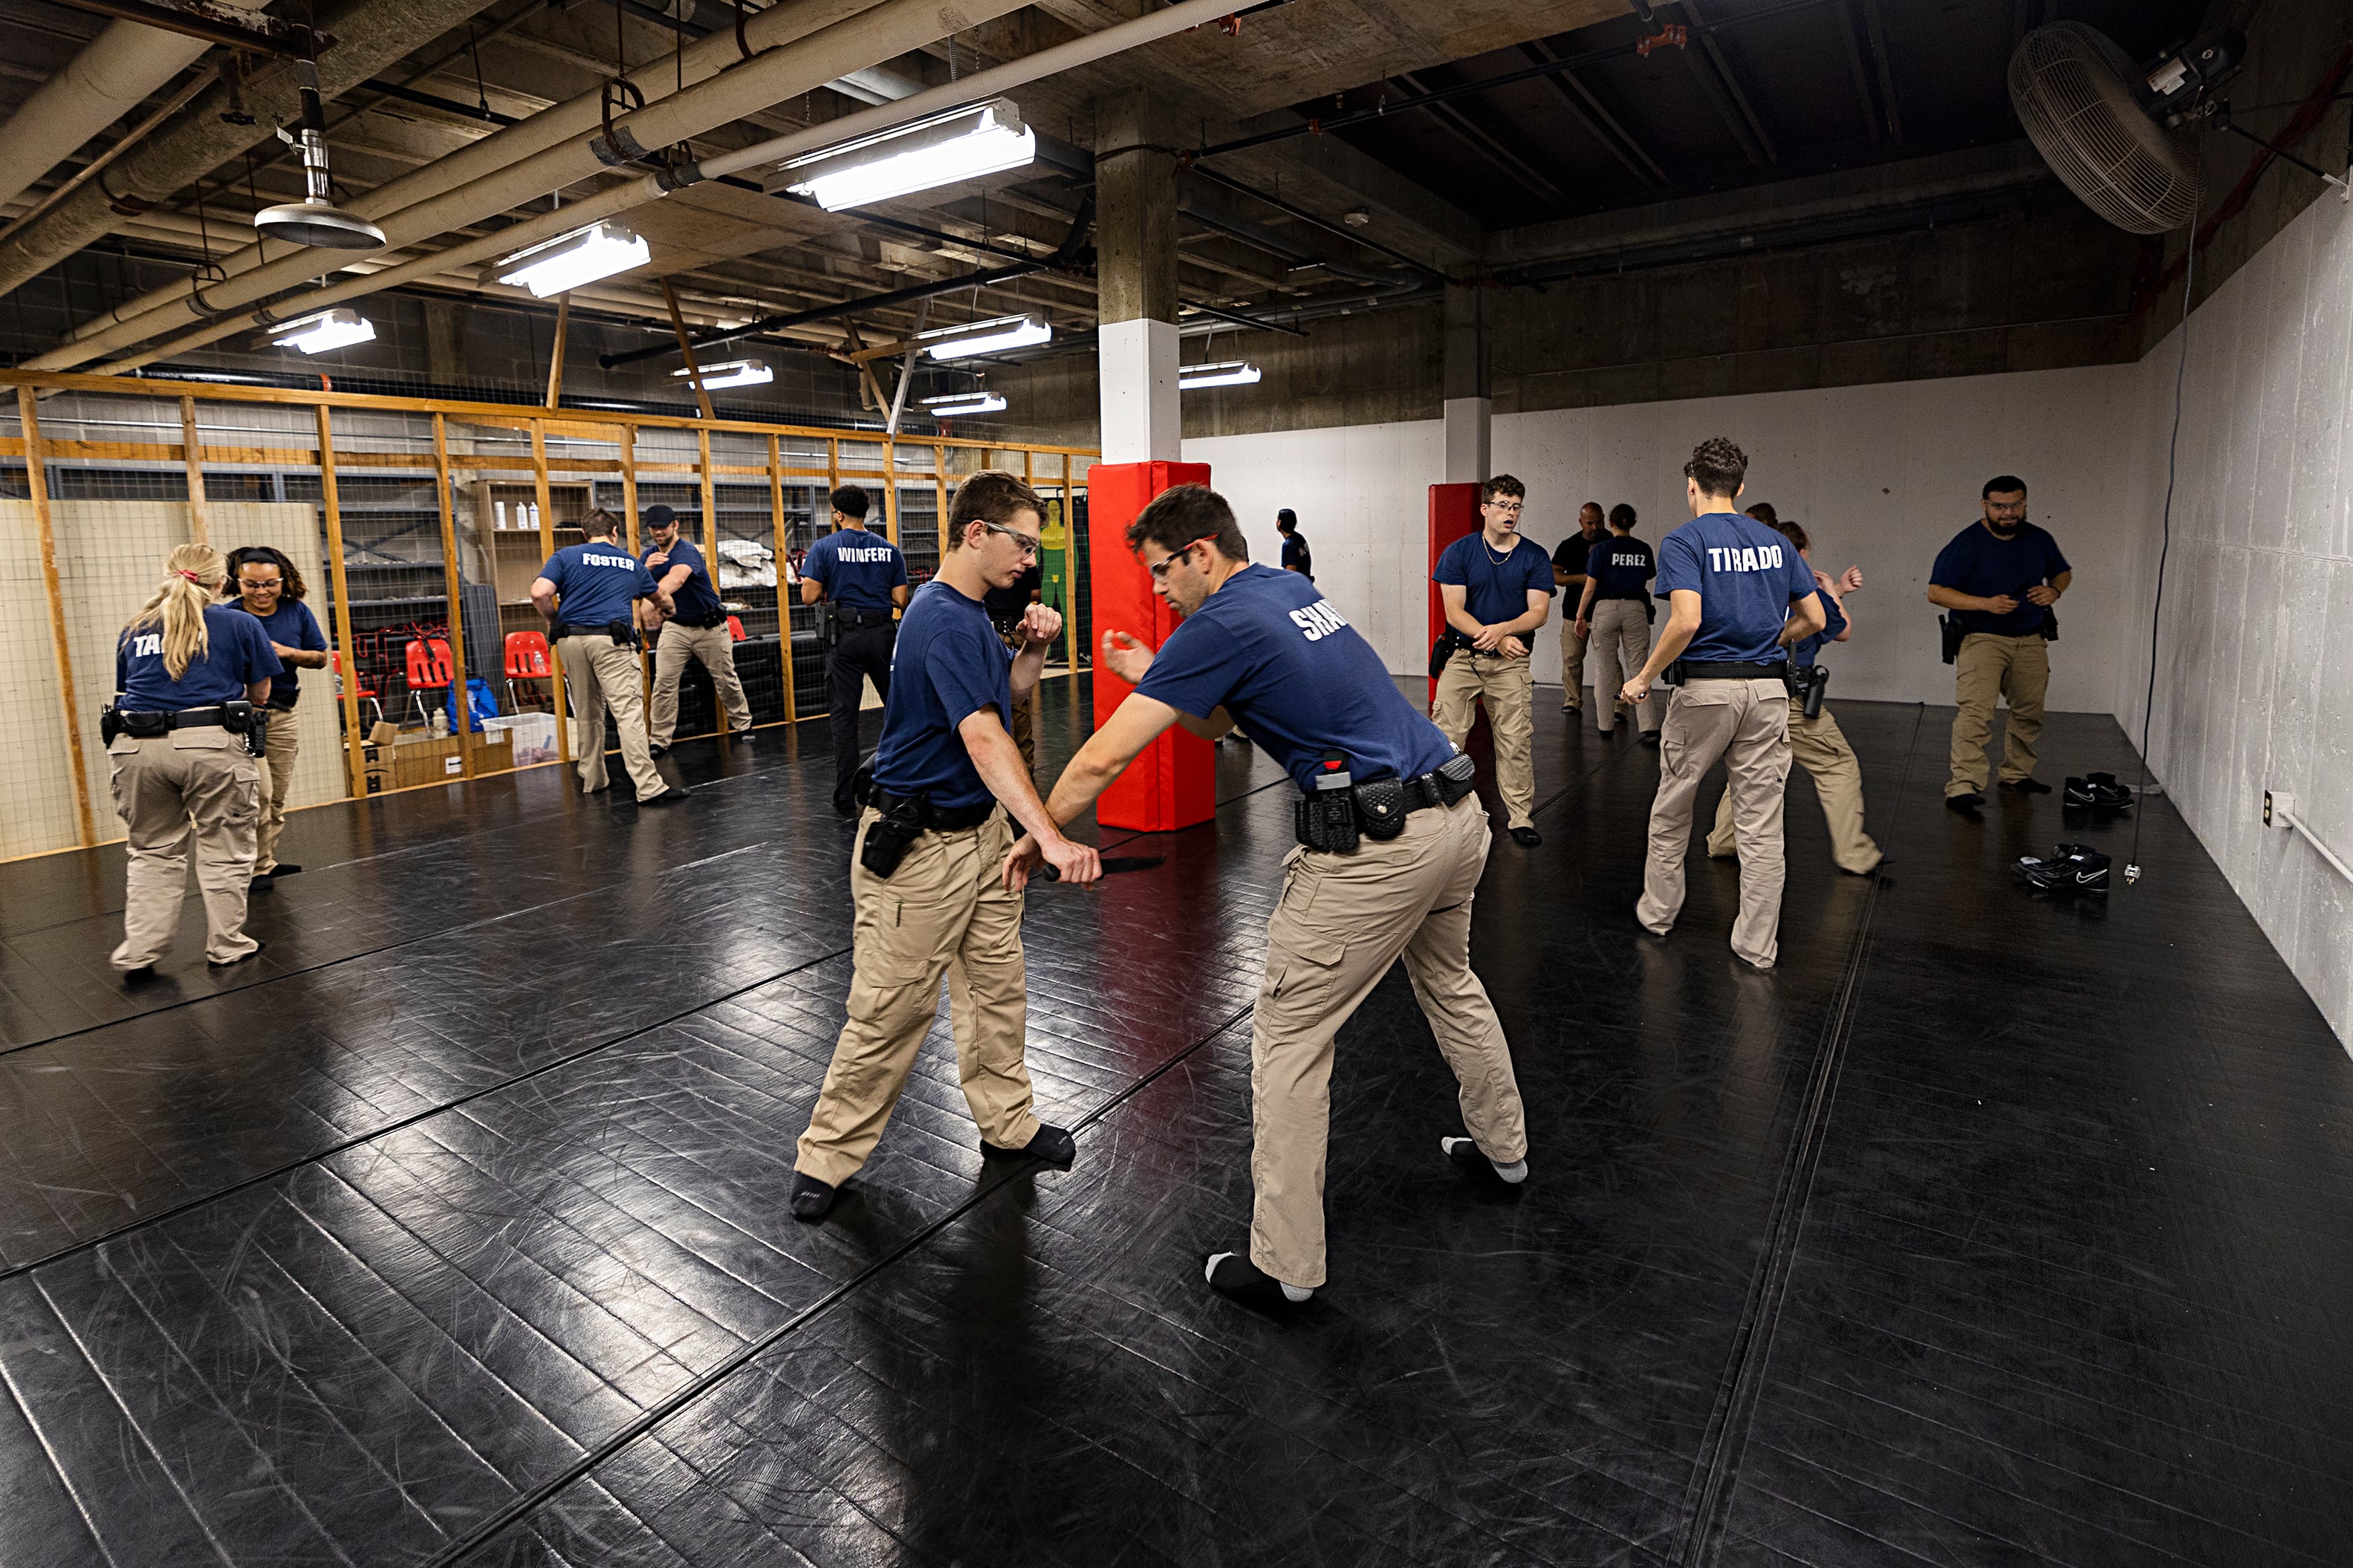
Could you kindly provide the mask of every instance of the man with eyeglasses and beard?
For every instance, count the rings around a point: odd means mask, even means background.
[[[1953,724],[1946,805],[1972,819],[1984,800],[1988,768],[1986,749],[1997,700],[2006,699],[2010,709],[2000,781],[2003,789],[2021,795],[2050,793],[2050,786],[2033,778],[2049,676],[2048,641],[2056,635],[2052,608],[2072,584],[2072,570],[2052,535],[2027,520],[2027,487],[2022,479],[2006,474],[1988,481],[1982,493],[1983,518],[1964,530],[1940,552],[1932,568],[1928,601],[1944,609],[1961,635],[1953,654],[1958,711]]]
[[[1009,588],[1037,557],[1044,507],[1029,486],[1009,473],[989,469],[969,477],[955,494],[937,574],[912,596],[898,632],[881,739],[870,772],[860,771],[860,817],[851,867],[854,968],[845,1022],[807,1130],[799,1141],[789,1208],[801,1220],[821,1219],[879,1142],[934,1018],[942,978],[947,978],[961,1082],[987,1157],[1029,1156],[1066,1166],[1076,1152],[1071,1133],[1036,1118],[1026,1061],[1026,974],[1020,931],[1024,893],[1001,877],[1019,822],[1064,881],[1091,885],[1102,873],[1096,850],[1063,837],[1048,815],[1007,726],[1015,705],[1033,689],[1061,617],[1041,603],[1023,613],[1024,647],[1017,655],[993,627],[984,602],[989,590]]]

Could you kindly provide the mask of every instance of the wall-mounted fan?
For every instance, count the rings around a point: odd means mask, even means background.
[[[2008,67],[2009,92],[2029,137],[2054,173],[2097,215],[2128,232],[2157,235],[2190,223],[2204,192],[2194,148],[2180,129],[2189,120],[2213,110],[2212,92],[2240,68],[2245,38],[2234,30],[2223,29],[2145,66],[2137,65],[2105,36],[2078,22],[2057,22],[2036,29],[2022,38]]]

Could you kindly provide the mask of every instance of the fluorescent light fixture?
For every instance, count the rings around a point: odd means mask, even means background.
[[[1005,397],[985,389],[922,399],[922,405],[935,417],[953,417],[1001,411],[1008,406]]]
[[[372,322],[349,308],[337,308],[309,315],[270,329],[275,347],[298,349],[306,353],[314,354],[375,339],[376,333]]]
[[[1023,124],[1018,106],[1001,98],[928,117],[784,163],[767,183],[772,195],[777,188],[813,197],[827,210],[843,210],[1027,165],[1036,158],[1036,134]]]
[[[1024,315],[993,319],[955,327],[942,328],[917,334],[913,341],[924,348],[934,361],[945,361],[1044,343],[1052,340],[1051,326],[1035,316]]]
[[[503,258],[495,265],[500,283],[526,288],[538,298],[559,295],[577,286],[648,264],[650,251],[645,240],[625,226],[607,220]]]
[[[771,383],[774,378],[773,371],[763,360],[748,359],[701,367],[700,383],[705,390]],[[693,379],[695,374],[684,367],[671,373],[674,378]]]
[[[1179,367],[1179,390],[1188,390],[1219,386],[1256,384],[1262,378],[1261,369],[1245,360],[1210,363]]]

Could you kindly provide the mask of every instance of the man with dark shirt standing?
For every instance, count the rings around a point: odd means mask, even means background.
[[[1579,635],[1597,639],[1604,668],[1618,681],[1641,668],[1650,652],[1652,607],[1650,584],[1657,574],[1657,556],[1649,545],[1631,535],[1639,516],[1631,505],[1620,502],[1610,511],[1610,537],[1589,554],[1586,584],[1574,621]],[[1661,719],[1657,699],[1650,699],[1635,710],[1643,744],[1660,744]],[[1597,724],[1601,735],[1612,734],[1620,710],[1616,702],[1601,703],[1597,696]]]
[[[658,757],[667,752],[675,733],[681,681],[689,659],[700,659],[709,674],[733,735],[738,741],[749,737],[753,721],[748,701],[735,668],[733,638],[725,611],[699,547],[684,537],[673,508],[657,503],[641,515],[649,541],[643,563],[676,604],[676,616],[661,626],[654,652],[655,676],[651,699],[650,752]]]
[[[1461,749],[1472,727],[1478,704],[1484,701],[1493,731],[1497,789],[1506,807],[1508,834],[1517,845],[1531,849],[1543,842],[1533,823],[1532,708],[1533,684],[1527,643],[1548,616],[1553,583],[1546,553],[1518,533],[1525,490],[1518,479],[1504,473],[1483,482],[1482,508],[1482,530],[1449,544],[1430,575],[1440,589],[1446,621],[1457,643],[1439,677],[1431,717],[1450,742]]]
[[[1577,604],[1584,589],[1588,552],[1604,533],[1603,510],[1598,502],[1588,501],[1580,508],[1577,531],[1567,538],[1553,552],[1552,562],[1555,585],[1564,593],[1563,605]],[[1587,641],[1573,615],[1566,618],[1561,631],[1563,707],[1565,713],[1580,710]]]
[[[2000,786],[2020,795],[2049,793],[2050,786],[2032,778],[2049,674],[2047,643],[2052,608],[2072,583],[2072,568],[2050,533],[2027,521],[2027,487],[2022,479],[2006,474],[1988,481],[1982,493],[1983,519],[1968,526],[1938,553],[1926,597],[1955,619],[1965,634],[1955,659],[1957,713],[1951,731],[1951,773],[1945,793],[1947,806],[1968,816],[1983,804],[1987,775],[1986,748],[1997,700],[2007,699],[2009,709]]]
[[[903,555],[893,542],[865,528],[871,500],[863,488],[849,484],[835,490],[830,498],[834,530],[809,547],[802,566],[801,597],[805,605],[828,601],[834,605],[837,637],[828,660],[831,737],[835,768],[833,806],[838,816],[856,816],[850,784],[859,765],[860,716],[865,681],[871,679],[887,706],[895,635],[893,611],[909,601],[909,581]]]
[[[1039,602],[1043,578],[1041,566],[1033,561],[1011,586],[1005,588],[992,588],[984,595],[984,605],[990,621],[1008,648],[1018,654],[1027,647],[1026,615],[1030,606]],[[1010,730],[1027,769],[1034,774],[1036,763],[1035,720],[1037,689],[1033,687],[1015,698]]]
[[[1303,537],[1298,533],[1296,515],[1291,508],[1279,510],[1276,527],[1282,537],[1281,564],[1282,569],[1298,573],[1313,582],[1312,553]]]

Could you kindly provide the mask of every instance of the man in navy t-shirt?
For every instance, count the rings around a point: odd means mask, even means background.
[[[684,537],[674,509],[659,503],[647,509],[641,518],[649,541],[642,563],[676,604],[676,616],[662,626],[655,647],[649,749],[654,756],[665,753],[676,731],[680,684],[689,660],[699,660],[708,673],[733,737],[748,741],[753,722],[750,706],[735,668],[733,630],[700,548]]]
[[[585,542],[556,550],[529,588],[533,604],[547,619],[573,706],[575,761],[583,793],[594,794],[608,787],[604,742],[607,709],[612,712],[624,762],[639,805],[667,805],[686,798],[686,790],[667,784],[652,763],[644,720],[641,669],[638,657],[637,604],[649,599],[665,616],[675,611],[675,601],[618,539],[619,520],[607,510],[592,509],[579,522]]]
[[[1299,787],[1303,848],[1293,855],[1267,934],[1267,960],[1253,1021],[1254,1215],[1247,1254],[1218,1253],[1208,1259],[1208,1282],[1218,1289],[1273,1303],[1303,1301],[1326,1278],[1323,1185],[1335,1036],[1400,955],[1445,1058],[1458,1076],[1467,1137],[1441,1137],[1443,1152],[1478,1180],[1517,1183],[1526,1176],[1525,1117],[1503,1028],[1468,960],[1472,904],[1490,841],[1466,760],[1402,695],[1371,647],[1303,575],[1250,564],[1247,543],[1225,500],[1198,484],[1166,490],[1141,512],[1125,535],[1158,594],[1185,617],[1156,654],[1117,627],[1103,632],[1101,657],[1114,675],[1137,685],[1065,768],[1047,806],[1054,823],[1074,820],[1172,723],[1210,739],[1240,721]],[[1348,808],[1367,830],[1352,851],[1312,847],[1316,805]],[[1006,862],[1008,884],[1020,887],[1039,851],[1025,837]],[[1326,790],[1345,777],[1366,792]]]
[[[2073,572],[2052,536],[2028,521],[2025,481],[2006,474],[1988,481],[1982,493],[1983,517],[1954,538],[1935,559],[1926,597],[1958,623],[1964,633],[1955,661],[1957,711],[1951,731],[1950,774],[1945,792],[1947,806],[1974,818],[1983,801],[1987,777],[1986,747],[1996,701],[2006,699],[2010,709],[2000,778],[2002,788],[2020,794],[2049,793],[2050,786],[2032,777],[2049,677],[2047,643],[2054,626],[2052,609],[2071,584]]]
[[[871,500],[863,488],[849,484],[831,492],[833,531],[819,539],[805,554],[800,592],[805,605],[832,604],[836,636],[828,659],[830,732],[834,756],[834,810],[846,818],[857,813],[850,791],[860,752],[860,716],[867,679],[888,703],[894,635],[893,610],[909,603],[909,581],[904,556],[894,542],[865,527]]]
[[[1527,649],[1535,630],[1547,619],[1554,584],[1550,561],[1541,547],[1519,534],[1525,487],[1505,473],[1482,485],[1482,531],[1450,543],[1432,571],[1455,646],[1440,675],[1432,704],[1432,717],[1450,742],[1460,748],[1473,725],[1477,706],[1484,701],[1493,736],[1497,789],[1507,810],[1507,828],[1515,843],[1532,848],[1542,842],[1532,818],[1535,792],[1532,759],[1533,670]]]
[[[1683,681],[1672,692],[1663,724],[1660,782],[1651,817],[1644,889],[1635,912],[1642,926],[1662,937],[1671,931],[1684,899],[1683,862],[1691,837],[1694,794],[1719,755],[1726,762],[1740,859],[1740,906],[1730,942],[1736,955],[1757,969],[1770,968],[1777,960],[1779,904],[1785,875],[1782,808],[1791,753],[1788,728],[1789,647],[1821,631],[1826,622],[1811,572],[1789,540],[1733,508],[1745,482],[1747,458],[1733,442],[1718,437],[1701,443],[1684,468],[1694,521],[1671,532],[1660,545],[1658,584],[1670,596],[1670,618],[1643,668],[1622,689],[1628,701],[1639,704],[1669,663],[1680,661]]]
[[[1639,517],[1633,506],[1620,502],[1610,511],[1609,538],[1596,544],[1587,557],[1584,586],[1575,616],[1575,634],[1581,639],[1590,637],[1603,656],[1602,667],[1621,683],[1629,674],[1642,668],[1650,653],[1652,605],[1650,584],[1658,572],[1655,552],[1631,533]],[[1642,742],[1655,746],[1659,741],[1659,704],[1654,698],[1636,710]],[[1597,700],[1597,727],[1603,735],[1612,734],[1618,703],[1613,693],[1609,701]]]
[[[1038,1120],[1025,1059],[1026,983],[1020,928],[1024,894],[1003,876],[1014,842],[1009,809],[1066,881],[1089,884],[1101,875],[1097,851],[1064,838],[1049,817],[1006,725],[1014,703],[1033,689],[1061,617],[1043,604],[1023,614],[1024,645],[1017,655],[1001,640],[984,606],[988,591],[1009,588],[1038,556],[1044,507],[1030,487],[1008,472],[976,472],[958,488],[946,526],[939,574],[913,598],[897,639],[892,679],[852,858],[853,972],[845,1022],[807,1130],[798,1142],[790,1205],[797,1217],[815,1221],[831,1209],[839,1185],[862,1166],[881,1135],[934,1016],[943,976],[949,981],[959,1076],[987,1156],[1026,1155],[1066,1165],[1076,1152],[1071,1132]]]
[[[1303,536],[1298,531],[1295,512],[1290,508],[1279,510],[1276,525],[1281,540],[1281,565],[1283,570],[1297,573],[1314,581],[1312,552]]]

